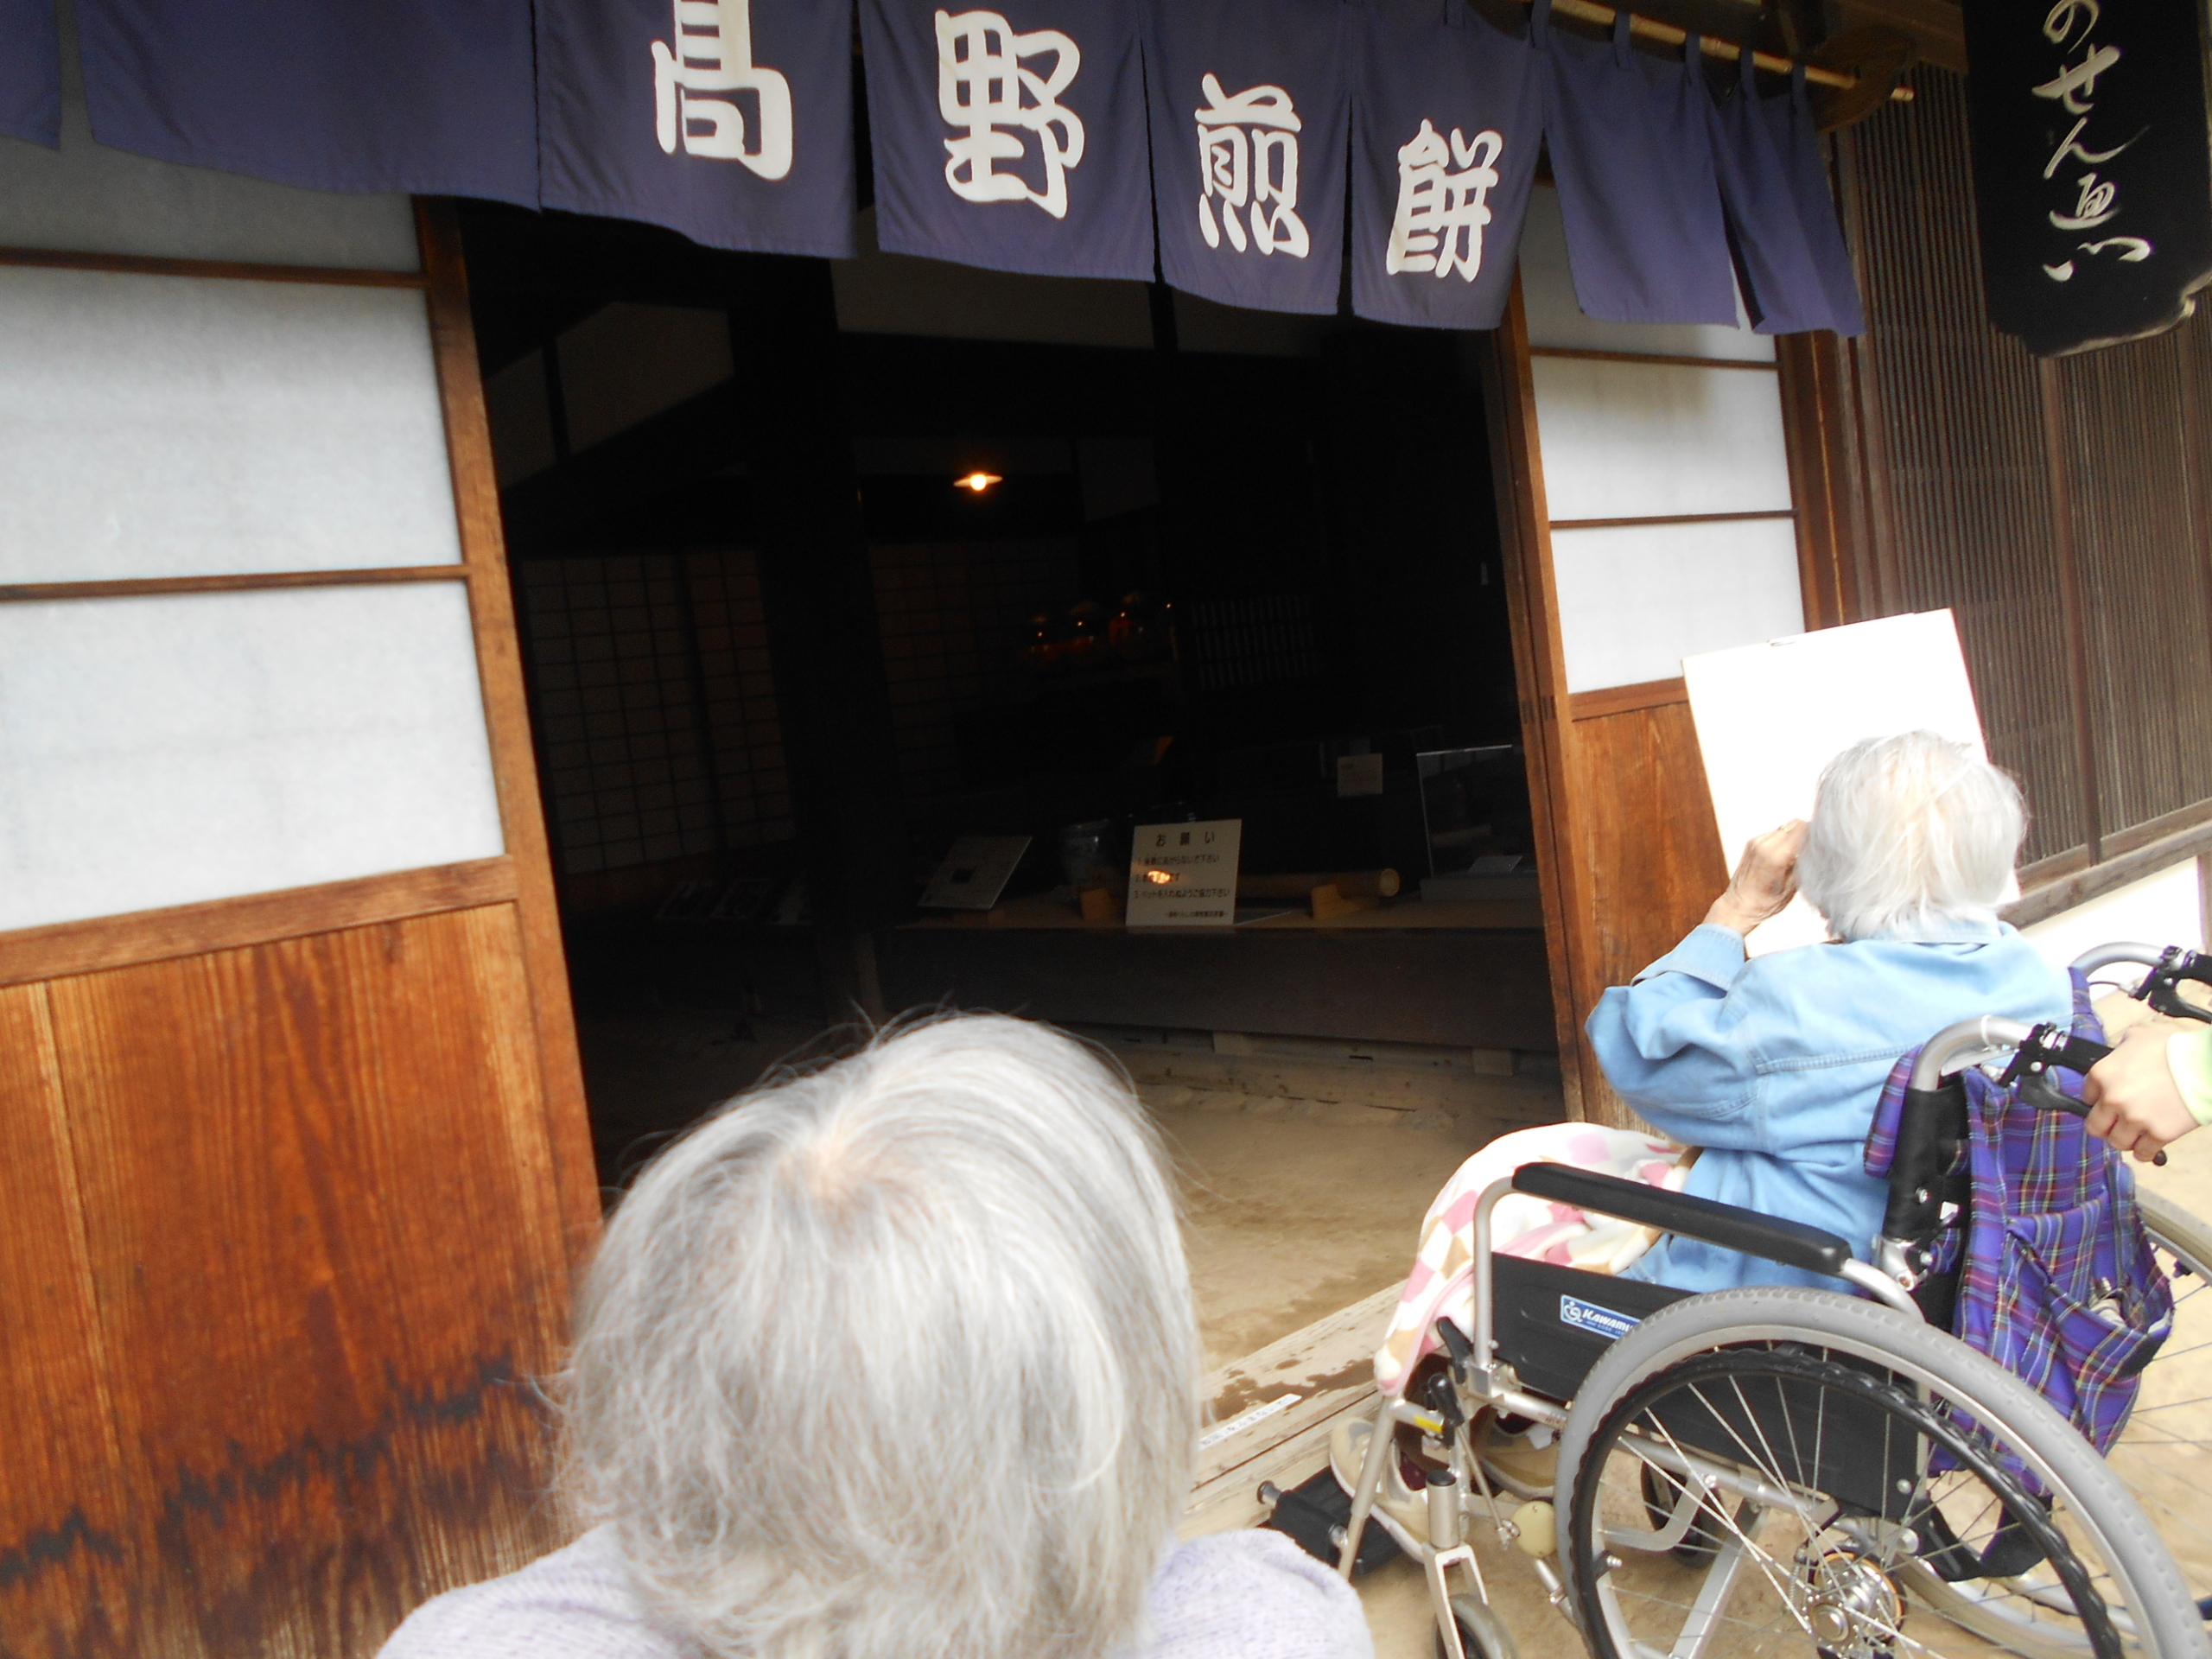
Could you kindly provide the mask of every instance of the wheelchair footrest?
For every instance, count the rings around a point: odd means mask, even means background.
[[[1265,1528],[1283,1533],[1314,1558],[1334,1568],[1338,1560],[1338,1547],[1331,1535],[1349,1527],[1353,1501],[1326,1468],[1300,1485],[1280,1493]],[[1352,1570],[1357,1578],[1402,1553],[1384,1527],[1371,1522],[1364,1530]]]

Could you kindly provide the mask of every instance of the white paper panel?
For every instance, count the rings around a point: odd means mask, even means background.
[[[437,582],[0,604],[0,930],[138,911],[495,855],[503,849],[464,583]]]
[[[1751,837],[1814,811],[1819,773],[1837,752],[1867,738],[1929,729],[1986,753],[1973,691],[1949,611],[1889,617],[1691,657],[1683,667],[1719,830],[1731,863]],[[1802,898],[1747,937],[1751,955],[1820,942],[1827,936],[1825,924]]]
[[[1731,328],[1703,325],[1645,325],[1599,321],[1583,315],[1575,299],[1557,192],[1548,185],[1533,189],[1518,252],[1529,339],[1533,345],[1660,354],[1771,361],[1776,357],[1773,338],[1751,333],[1738,299],[1738,327]]]
[[[1801,632],[1803,625],[1793,520],[1777,519],[1554,531],[1552,541],[1568,690],[1580,691],[1676,677],[1685,656]]]
[[[319,192],[147,158],[96,144],[91,138],[73,46],[65,39],[62,141],[58,152],[24,141],[0,138],[0,246],[396,270],[420,269],[411,205],[404,194],[356,195]]]
[[[25,269],[0,269],[0,583],[447,563],[461,556],[424,298],[418,291]]]
[[[1554,520],[1787,510],[1792,505],[1777,375],[1766,371],[1539,357],[1532,365],[1548,514]]]

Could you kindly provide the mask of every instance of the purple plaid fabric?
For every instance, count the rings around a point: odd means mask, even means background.
[[[2035,1387],[2102,1452],[2117,1439],[2137,1398],[2140,1373],[2171,1329],[2171,1287],[2156,1262],[2136,1205],[2133,1179],[2120,1154],[2088,1135],[2081,1118],[2024,1104],[1978,1069],[1964,1071],[1971,1129],[1967,1154],[1974,1196],[1964,1238],[1955,1227],[1942,1240],[1935,1268],[1946,1271],[1965,1255],[1953,1332]],[[1885,1088],[1866,1149],[1866,1168],[1881,1176],[1891,1166],[1912,1055],[1898,1062]],[[2087,984],[2074,975],[2074,1032],[2101,1042],[2102,1027],[2089,1007]],[[2061,1089],[2078,1097],[2079,1078],[2056,1073]],[[2006,1460],[2033,1490],[2040,1485],[2023,1466]]]

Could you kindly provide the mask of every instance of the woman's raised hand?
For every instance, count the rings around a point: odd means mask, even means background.
[[[1786,908],[1797,892],[1796,863],[1809,828],[1804,820],[1792,820],[1749,842],[1727,889],[1711,906],[1705,919],[1707,925],[1722,926],[1744,935]]]

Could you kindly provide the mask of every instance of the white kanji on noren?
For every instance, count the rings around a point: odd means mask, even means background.
[[[1083,123],[1058,99],[1076,78],[1082,60],[1077,45],[1067,35],[1050,29],[1017,34],[1003,15],[982,10],[952,15],[941,10],[935,12],[940,114],[948,124],[965,130],[965,136],[947,140],[946,183],[962,199],[973,202],[1031,201],[1058,219],[1065,218],[1068,206],[1065,174],[1080,164],[1085,146]],[[1039,192],[1017,174],[996,171],[996,162],[1022,160],[1027,153],[1023,131],[1036,137],[1045,182]],[[1050,54],[1053,61],[1046,74],[1025,67],[1025,60]]]
[[[1473,283],[1481,268],[1483,231],[1492,218],[1486,194],[1500,182],[1496,165],[1505,141],[1496,130],[1480,130],[1471,142],[1455,127],[1448,143],[1425,118],[1416,136],[1397,151],[1400,190],[1384,266],[1388,273],[1430,272],[1440,279],[1456,270],[1465,281]]]
[[[1195,111],[1203,184],[1198,206],[1201,232],[1209,247],[1218,248],[1224,233],[1237,253],[1255,245],[1264,256],[1280,251],[1302,259],[1311,251],[1308,232],[1298,213],[1299,134],[1303,125],[1285,88],[1262,85],[1229,97],[1214,74],[1206,73],[1200,85],[1208,105]],[[1247,214],[1252,229],[1249,244],[1245,226]],[[1217,222],[1214,203],[1222,203]]]
[[[675,154],[679,140],[686,155],[736,161],[763,179],[781,180],[790,172],[793,152],[792,107],[788,82],[780,73],[753,64],[748,0],[673,0],[673,43],[653,41],[657,138],[664,153]],[[751,92],[758,99],[758,125],[749,148],[744,111],[731,93]]]

